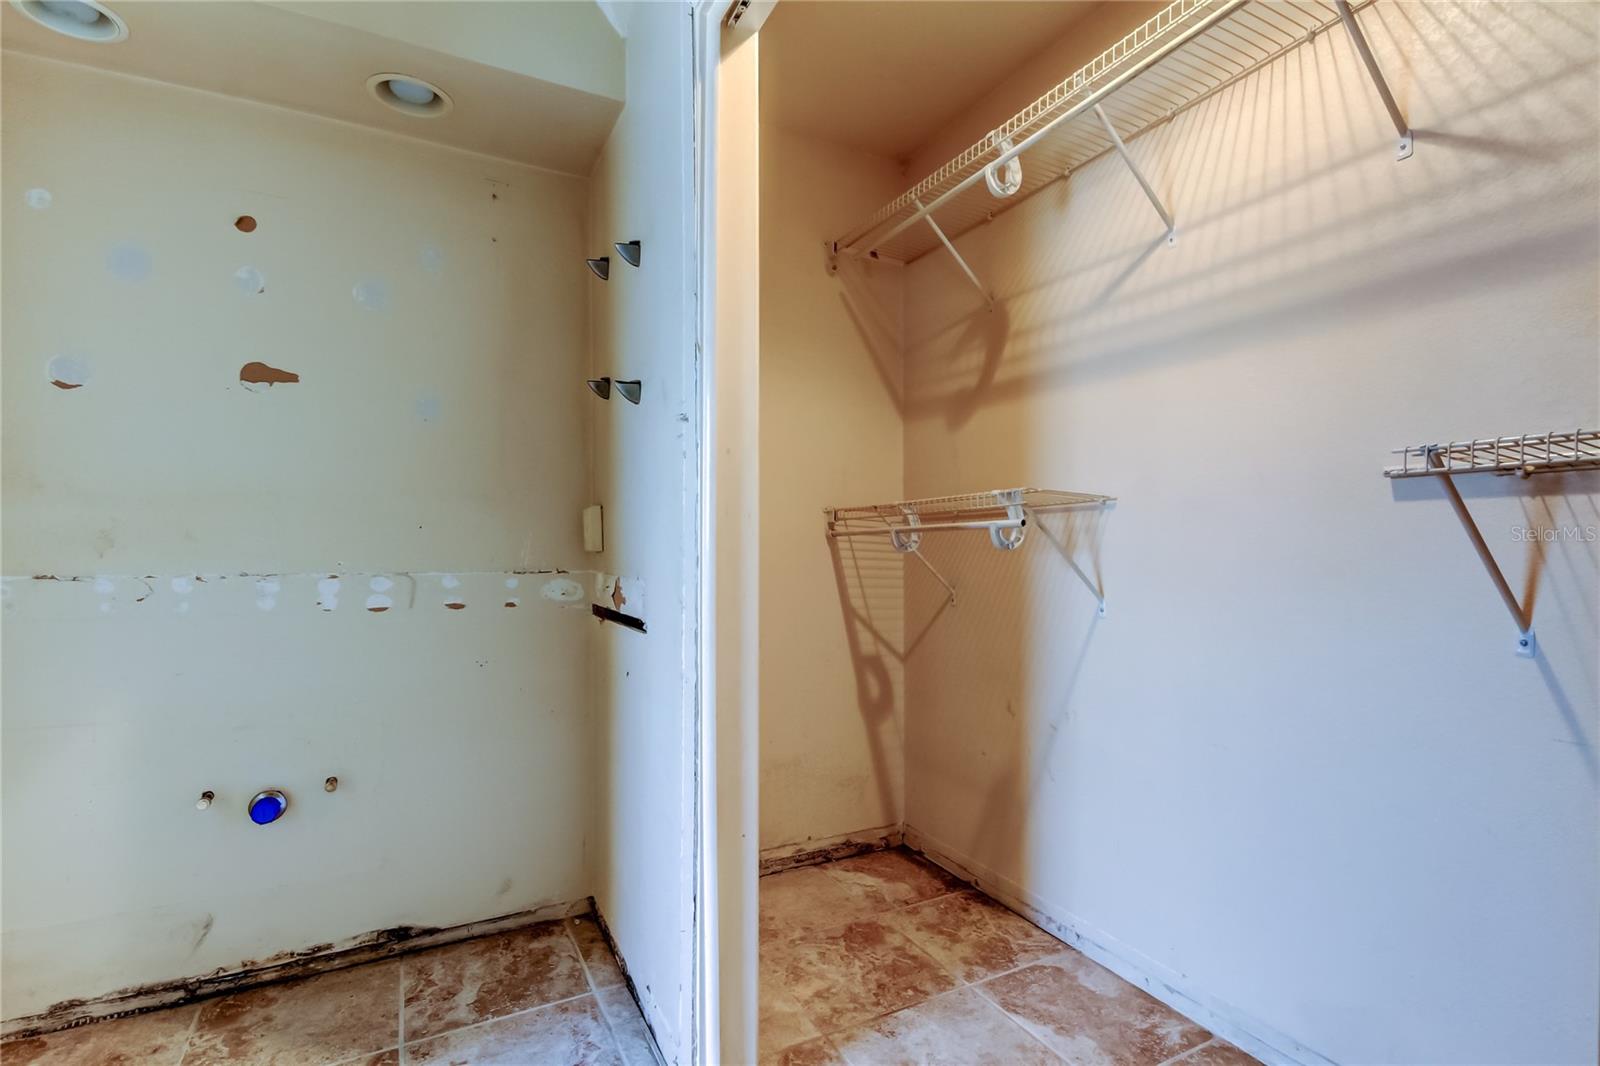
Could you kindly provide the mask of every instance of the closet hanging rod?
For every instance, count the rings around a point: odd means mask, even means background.
[[[1117,148],[1107,126],[1127,143],[1343,21],[1361,63],[1370,54],[1356,13],[1375,1],[1357,0],[1346,10],[1332,0],[1174,0],[1161,11],[973,145],[829,245],[830,254],[889,258],[907,263],[943,246],[940,236],[917,224],[937,211],[942,235],[952,241],[1025,199],[1050,182]],[[1386,108],[1394,99],[1374,62],[1365,65]],[[1003,169],[1024,163],[1017,183],[996,181]],[[1171,203],[1153,196],[1171,234]]]

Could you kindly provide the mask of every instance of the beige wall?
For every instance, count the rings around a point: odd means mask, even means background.
[[[214,970],[398,925],[450,925],[588,895],[594,857],[587,612],[545,599],[546,568],[584,569],[577,514],[587,497],[583,447],[586,182],[288,112],[7,53],[4,68],[4,1016],[16,1018],[65,1000]],[[257,829],[243,814],[249,795],[271,785],[291,792],[289,816]],[[300,381],[250,392],[239,369],[258,361],[299,374]],[[82,388],[53,387],[50,362],[61,355],[90,370]],[[30,207],[28,189],[49,190],[49,207]],[[259,221],[248,236],[232,224],[243,213]],[[217,793],[211,810],[193,807],[203,789]]]
[[[1535,602],[1540,658],[1513,656],[1514,629],[1436,484],[1384,480],[1388,450],[1404,444],[1597,423],[1597,368],[1597,8],[1573,4],[1381,4],[1362,16],[1418,133],[1415,158],[1395,164],[1392,133],[1343,32],[1330,32],[1131,145],[1178,217],[1176,247],[1115,157],[1091,164],[958,242],[999,303],[985,311],[947,257],[935,252],[907,269],[906,489],[913,497],[1012,484],[1099,491],[1120,498],[1109,514],[1040,522],[1018,553],[995,552],[980,535],[926,540],[924,550],[959,586],[960,605],[935,618],[942,591],[909,564],[906,629],[927,631],[907,660],[907,825],[915,834],[1216,1026],[1303,1061],[1593,1061],[1596,1052],[1597,826],[1597,545],[1580,537],[1600,524],[1595,474],[1461,484],[1514,589]],[[1105,620],[1063,556],[1103,579],[1110,605]],[[1567,527],[1581,538],[1539,544],[1517,538],[1519,527]]]
[[[667,1061],[690,1062],[692,1030],[695,816],[693,796],[697,637],[696,625],[697,397],[691,296],[694,282],[690,20],[680,4],[637,3],[614,6],[627,29],[627,103],[594,171],[588,254],[611,256],[610,282],[587,278],[591,330],[590,374],[643,380],[642,403],[632,406],[614,392],[606,403],[584,394],[595,413],[592,429],[592,496],[605,507],[606,541],[600,563],[622,577],[627,611],[645,619],[647,634],[608,624],[595,626],[595,695],[602,733],[595,785],[603,846],[595,893]],[[635,239],[642,241],[642,266],[626,266],[610,244]]]
[[[902,499],[900,320],[900,267],[886,263],[843,263],[837,278],[827,273],[823,241],[894,195],[903,180],[894,162],[769,125],[763,127],[761,162],[761,632],[761,849],[768,856],[899,824],[902,816],[902,658],[905,653],[901,559],[875,542],[833,542],[824,535],[823,507]]]

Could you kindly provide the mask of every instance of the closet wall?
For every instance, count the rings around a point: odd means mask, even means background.
[[[904,178],[895,162],[765,122],[761,134],[761,613],[760,846],[768,863],[845,840],[870,840],[897,833],[903,817],[903,574],[901,558],[877,543],[838,546],[823,536],[823,507],[902,496],[900,311],[902,268],[890,263],[846,264],[838,278],[829,276],[819,234],[836,232],[896,194]],[[783,86],[763,79],[763,110]]]
[[[1041,522],[1018,553],[997,553],[981,535],[925,538],[924,550],[960,588],[960,606],[941,612],[942,590],[908,561],[906,685],[906,834],[1215,1028],[1303,1061],[1592,1061],[1597,1049],[1597,738],[1600,481],[1592,474],[1460,483],[1513,588],[1535,605],[1539,659],[1513,656],[1514,630],[1437,484],[1383,479],[1388,450],[1402,444],[1596,424],[1600,14],[1593,5],[1381,3],[1361,18],[1418,136],[1413,159],[1393,162],[1393,134],[1344,33],[1336,28],[1130,145],[1179,220],[1174,248],[1124,165],[1104,157],[957,242],[999,301],[987,311],[949,257],[935,252],[906,269],[905,490],[910,497],[1017,484],[1112,493],[1114,510]],[[1103,620],[1067,558],[1104,583],[1110,610]]]
[[[291,111],[7,52],[4,63],[4,936],[5,1017],[15,1019],[61,1002],[346,944],[380,929],[441,926],[580,901],[592,891],[596,852],[587,586],[575,607],[546,596],[590,580],[576,516],[584,503],[586,181]],[[251,793],[274,785],[290,792],[290,815],[267,830],[244,817]]]

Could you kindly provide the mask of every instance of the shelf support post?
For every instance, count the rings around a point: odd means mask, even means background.
[[[1410,158],[1413,153],[1413,134],[1408,122],[1397,103],[1361,29],[1348,0],[1335,0],[1335,6],[1358,54],[1367,70],[1399,136],[1396,160],[1400,161]]]
[[[1431,463],[1450,503],[1518,629],[1519,635],[1516,652],[1521,657],[1532,658],[1536,655],[1537,644],[1531,621],[1515,596],[1458,491],[1449,472],[1445,468],[1441,457],[1436,451],[1430,455]]]
[[[983,297],[987,305],[992,308],[993,300],[974,272],[957,250],[933,217],[932,212],[926,212],[923,216],[944,247],[955,260],[963,272]],[[920,199],[913,200],[918,208],[925,211]]]
[[[1103,108],[1097,102],[1093,109],[1103,126],[1115,149],[1134,176],[1167,228],[1167,241],[1169,245],[1174,244],[1176,239],[1174,219],[1133,159]]]

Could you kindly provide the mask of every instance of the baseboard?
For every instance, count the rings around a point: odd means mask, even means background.
[[[1197,989],[1181,975],[1075,915],[1055,908],[1013,881],[962,855],[951,847],[908,824],[903,829],[904,844],[999,901],[1163,1003],[1264,1062],[1292,1066],[1335,1066],[1332,1060],[1241,1011]]]
[[[860,830],[839,835],[774,846],[760,850],[759,874],[764,875],[794,868],[818,864],[869,852],[899,846],[904,839],[901,825],[893,825]]]
[[[130,988],[90,999],[64,1001],[41,1013],[0,1022],[0,1035],[8,1039],[51,1032],[97,1021],[166,1008],[201,999],[310,976],[485,935],[509,931],[537,923],[591,913],[595,909],[592,897],[575,901],[551,904],[516,913],[449,927],[400,926],[359,935],[337,943],[319,945],[279,955],[248,967]]]

